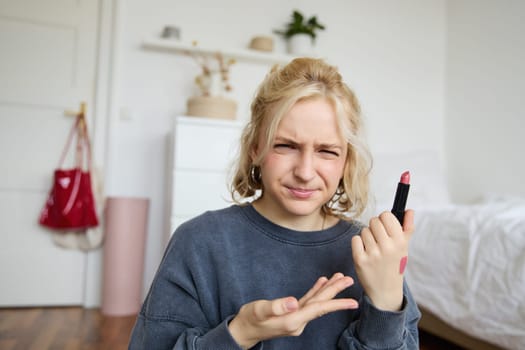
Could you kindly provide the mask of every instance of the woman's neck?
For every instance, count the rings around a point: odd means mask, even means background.
[[[288,215],[281,211],[276,211],[275,208],[270,208],[260,199],[253,202],[252,204],[256,211],[267,219],[280,226],[299,231],[317,231],[326,229],[333,226],[338,222],[338,218],[324,212],[323,210],[319,209],[318,213],[306,216],[296,215]]]

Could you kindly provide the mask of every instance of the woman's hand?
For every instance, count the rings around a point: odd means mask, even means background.
[[[334,311],[357,308],[359,304],[353,299],[334,299],[336,295],[353,284],[353,279],[340,273],[336,273],[329,280],[325,277],[319,278],[312,288],[299,300],[293,297],[288,297],[272,300],[259,300],[243,305],[238,313],[229,324],[229,329],[232,336],[243,349],[249,349],[259,342],[268,339],[285,336],[299,336],[310,321]]]
[[[399,311],[402,305],[403,295],[403,275],[408,255],[408,242],[414,230],[414,210],[406,210],[402,228],[395,216],[389,212],[384,212],[378,216],[371,219],[368,227],[363,228],[360,235],[354,236],[352,240],[352,253],[357,274],[366,294],[371,300],[374,306],[382,310]]]

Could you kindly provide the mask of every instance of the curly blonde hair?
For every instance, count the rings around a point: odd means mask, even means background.
[[[370,153],[363,138],[363,126],[360,106],[354,93],[343,81],[337,68],[326,63],[322,59],[306,58],[296,58],[283,67],[275,65],[263,80],[251,105],[251,118],[242,132],[239,158],[235,167],[230,189],[233,201],[240,204],[260,196],[263,192],[262,184],[260,180],[260,163],[272,145],[275,133],[282,119],[297,102],[308,99],[323,98],[332,104],[336,113],[338,126],[342,137],[347,143],[348,151],[342,178],[338,187],[331,200],[323,205],[323,212],[345,219],[358,217],[367,207],[371,161]],[[257,159],[251,159],[261,136],[266,140],[263,150],[259,150]]]

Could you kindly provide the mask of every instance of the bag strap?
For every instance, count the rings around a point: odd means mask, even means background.
[[[84,113],[82,112],[77,114],[75,122],[72,127],[69,134],[68,139],[65,146],[63,150],[59,161],[58,168],[62,167],[71,144],[74,135],[76,134],[77,138],[76,146],[75,159],[76,165],[82,169],[83,163],[83,154],[85,150],[87,157],[88,167],[88,171],[91,171],[92,164],[91,151],[91,145],[89,139],[87,126]]]
[[[83,141],[84,149],[86,153],[87,157],[87,161],[88,171],[91,172],[92,166],[92,161],[91,146],[87,125],[84,114],[82,112],[82,116],[79,122],[79,135],[80,137]]]

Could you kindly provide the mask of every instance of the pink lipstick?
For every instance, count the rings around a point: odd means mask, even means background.
[[[403,223],[404,215],[406,204],[407,199],[410,186],[410,171],[405,171],[401,176],[397,188],[393,205],[391,212],[395,215],[402,227]]]

